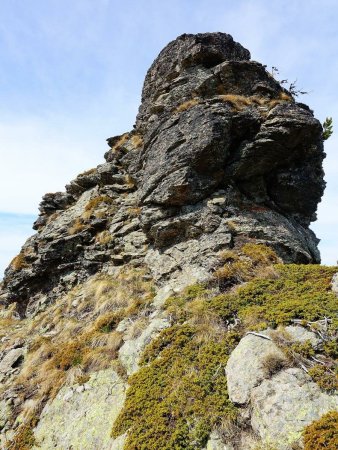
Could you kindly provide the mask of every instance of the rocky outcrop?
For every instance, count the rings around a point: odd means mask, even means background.
[[[44,304],[94,273],[127,262],[146,262],[159,287],[171,281],[175,286],[184,286],[192,275],[199,281],[208,278],[217,265],[217,253],[223,249],[241,246],[244,242],[252,240],[271,245],[285,262],[319,262],[317,240],[308,226],[315,217],[316,208],[324,189],[322,165],[323,151],[321,126],[307,106],[297,102],[267,71],[263,65],[250,60],[250,53],[225,33],[208,33],[194,35],[182,35],[163,50],[148,71],[142,93],[142,102],[133,132],[107,140],[111,150],[106,153],[106,163],[80,175],[67,186],[65,193],[45,194],[40,206],[40,215],[34,225],[38,233],[28,240],[6,271],[1,299],[3,303],[17,302],[20,314],[32,314]]]
[[[136,434],[151,433],[150,426],[136,428],[135,420],[164,402],[153,436],[142,437],[148,446],[148,438],[158,447],[156,432],[173,428],[174,441],[178,448],[204,448],[208,450],[245,450],[278,438],[277,447],[284,450],[299,438],[303,427],[336,405],[336,398],[323,392],[298,365],[290,365],[285,353],[270,339],[270,331],[243,336],[251,321],[239,316],[245,305],[233,309],[227,289],[234,293],[234,285],[257,277],[279,277],[271,263],[319,263],[318,240],[309,227],[324,190],[322,163],[324,157],[322,127],[309,108],[296,100],[259,62],[251,61],[249,52],[225,33],[184,34],[164,48],[146,74],[140,107],[133,131],[107,139],[106,162],[77,176],[63,191],[44,195],[34,227],[37,233],[29,238],[7,269],[0,291],[0,324],[6,331],[0,334],[0,440],[2,448],[20,449],[27,445],[38,450],[57,448],[122,450],[139,447]],[[295,343],[323,344],[315,334],[294,326],[287,328]],[[180,377],[169,390],[160,364],[164,359],[168,371],[177,368]],[[331,314],[330,281],[324,280],[321,294],[329,306],[323,309]],[[290,323],[283,290],[283,317],[264,319],[269,323]],[[167,299],[187,286],[201,282],[209,284],[196,286],[184,297]],[[164,395],[184,396],[174,409],[165,403]],[[204,400],[212,402],[214,415],[201,421],[199,408],[208,415]],[[142,378],[152,357],[156,369],[152,374],[156,379]],[[328,343],[332,318],[311,316],[313,320],[324,319]],[[127,420],[112,439],[111,432],[122,417]],[[181,404],[187,405],[188,419],[182,418]],[[182,386],[187,386],[192,398],[185,399]],[[239,410],[242,414],[236,426],[231,422]],[[290,285],[294,287],[303,274],[296,274]],[[214,356],[210,368],[204,354]],[[182,302],[191,301],[192,315]],[[334,292],[338,291],[336,276],[331,284]],[[226,273],[232,263],[235,268],[231,276]],[[273,361],[273,374],[266,364]],[[327,359],[329,372],[332,363],[330,355]],[[211,310],[204,307],[212,298]],[[142,395],[134,388],[138,381]],[[225,423],[219,424],[225,410]],[[221,335],[223,344],[216,346]],[[190,338],[194,344],[189,353]]]
[[[296,444],[301,445],[303,428],[319,418],[327,412],[338,408],[338,395],[329,395],[321,391],[319,387],[303,369],[295,367],[296,361],[291,362],[283,351],[273,340],[274,332],[270,330],[264,332],[249,334],[243,338],[230,356],[226,369],[229,398],[235,403],[244,407],[243,416],[249,419],[250,425],[255,434],[259,436],[264,445],[283,450],[287,450]],[[301,327],[287,326],[286,331],[293,342],[305,343],[310,342],[312,346],[318,347],[320,340],[315,334]]]

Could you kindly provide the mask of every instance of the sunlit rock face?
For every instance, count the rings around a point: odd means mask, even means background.
[[[31,313],[63,292],[101,270],[108,270],[125,263],[146,264],[159,286],[171,280],[179,284],[208,278],[217,264],[217,254],[226,248],[239,247],[249,240],[271,246],[285,262],[316,262],[320,260],[316,238],[308,225],[316,218],[316,209],[324,190],[322,162],[324,156],[321,125],[306,105],[297,102],[261,64],[250,60],[250,53],[229,35],[222,33],[184,34],[164,48],[147,72],[142,93],[142,101],[133,131],[107,140],[111,149],[105,154],[107,162],[80,175],[67,186],[65,193],[46,194],[40,206],[41,213],[34,226],[38,233],[26,242],[19,257],[6,271],[2,296],[4,303],[18,301],[20,314]]]
[[[298,102],[261,64],[250,60],[250,53],[226,33],[184,34],[163,49],[145,77],[140,108],[133,131],[106,139],[109,147],[104,163],[79,175],[66,186],[65,192],[47,193],[40,204],[40,214],[33,226],[37,233],[30,237],[8,267],[0,291],[0,447],[14,449],[103,449],[118,450],[184,448],[204,450],[251,450],[271,447],[283,450],[302,448],[301,438],[304,426],[337,407],[337,396],[323,392],[307,370],[319,361],[326,385],[331,383],[334,330],[331,333],[335,295],[338,291],[336,267],[271,265],[278,263],[319,263],[318,240],[309,227],[324,190],[322,127],[309,108]],[[280,324],[284,326],[276,335],[270,329]]]

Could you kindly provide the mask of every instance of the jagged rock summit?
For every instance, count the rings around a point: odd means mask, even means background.
[[[292,95],[275,80],[262,64],[250,60],[250,53],[227,34],[221,33],[183,34],[164,48],[147,73],[142,94],[142,102],[133,131],[107,140],[111,148],[105,156],[107,162],[80,175],[66,187],[66,193],[45,194],[40,206],[40,215],[34,226],[38,233],[28,240],[5,273],[2,298],[5,303],[16,302],[21,315],[31,311],[95,273],[128,262],[135,264],[146,263],[159,286],[164,286],[170,279],[176,287],[208,278],[217,265],[217,253],[222,249],[237,247],[248,241],[265,243],[273,247],[285,262],[319,262],[317,239],[309,228],[324,189],[322,162],[324,156],[321,125],[306,105],[296,102]]]
[[[322,163],[324,156],[322,126],[307,106],[298,102],[259,62],[251,61],[249,52],[226,33],[184,34],[166,46],[151,66],[145,78],[140,108],[133,131],[107,139],[109,147],[104,163],[81,174],[66,186],[66,191],[44,195],[34,229],[38,232],[30,237],[8,267],[0,290],[0,449],[148,450],[276,450],[314,449],[317,441],[329,449],[337,448],[331,430],[337,417],[338,398],[334,370],[337,299],[337,268],[317,265],[320,260],[316,237],[309,227],[324,190]]]

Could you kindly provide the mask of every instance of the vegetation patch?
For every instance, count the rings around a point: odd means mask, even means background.
[[[12,388],[17,392],[20,402],[13,411],[12,424],[16,420],[20,425],[10,446],[12,450],[30,449],[34,444],[34,436],[32,431],[46,402],[53,399],[63,385],[85,382],[93,372],[115,366],[117,371],[121,372],[117,359],[118,351],[123,342],[121,333],[115,330],[121,320],[127,318],[134,320],[138,317],[147,316],[154,293],[152,283],[143,279],[145,270],[125,267],[116,277],[103,274],[93,277],[81,286],[76,287],[72,291],[32,319],[24,319],[20,322],[6,317],[0,318],[0,324],[6,326],[6,340],[0,347],[0,352],[9,348],[18,340],[25,339],[28,350],[17,378],[11,381]],[[0,394],[7,388],[3,384]]]
[[[338,411],[331,411],[321,417],[320,419],[313,422],[305,428],[303,435],[304,445],[304,450],[336,450],[338,447]]]
[[[275,278],[259,279],[253,280],[238,288],[236,292],[228,293],[214,297],[208,302],[208,307],[219,314],[225,320],[233,321],[237,317],[245,328],[258,329],[263,329],[268,327],[275,328],[279,325],[293,324],[293,319],[302,319],[306,322],[319,320],[325,317],[333,318],[332,327],[337,325],[336,313],[337,309],[337,298],[331,290],[331,281],[333,274],[337,272],[337,268],[313,265],[292,265],[274,265]]]
[[[85,211],[91,211],[95,209],[98,206],[102,204],[109,205],[113,203],[114,201],[112,198],[106,195],[102,195],[93,198],[89,201],[85,207]]]
[[[72,235],[79,233],[85,229],[86,229],[86,226],[83,220],[84,219],[78,218],[72,222],[72,224],[68,230],[68,232],[71,236]]]
[[[193,99],[188,100],[181,104],[176,108],[174,112],[177,113],[179,113],[187,110],[200,103],[200,102],[197,98],[193,98]]]
[[[299,321],[306,326],[325,317],[335,318],[337,300],[331,289],[331,278],[338,268],[315,265],[282,265],[273,251],[263,245],[247,244],[236,254],[232,250],[221,254],[222,266],[211,283],[194,285],[187,288],[179,295],[169,298],[163,308],[174,325],[166,329],[145,349],[141,363],[141,369],[128,380],[130,386],[124,408],[113,427],[112,435],[116,437],[128,431],[125,450],[144,449],[150,450],[180,448],[191,450],[204,448],[212,429],[221,429],[223,423],[236,423],[237,409],[229,400],[224,369],[229,355],[246,331],[282,327]],[[264,363],[269,376],[293,363],[287,352],[285,356],[270,354]],[[316,354],[310,342],[299,343],[292,342],[291,354],[304,358],[310,358]],[[219,279],[228,280],[230,288],[224,293],[219,293]],[[289,339],[286,332],[283,337],[283,328],[279,328],[278,334],[281,340]],[[235,283],[246,282],[235,289]],[[335,327],[333,319],[328,327]],[[333,346],[327,346],[334,352]]]
[[[113,427],[113,436],[116,437],[130,429],[125,447],[126,450],[132,449],[167,450],[174,448],[183,448],[189,450],[204,447],[212,428],[220,424],[224,417],[235,419],[237,414],[234,405],[228,400],[224,367],[231,351],[238,342],[237,336],[230,333],[224,333],[220,339],[208,339],[200,336],[198,327],[183,323],[164,330],[159,337],[149,345],[143,356],[143,367],[129,379],[130,387],[124,409]]]
[[[22,251],[15,257],[14,257],[10,264],[11,268],[17,271],[21,270],[27,267],[28,267],[28,262],[27,264],[26,258],[23,252]]]
[[[131,138],[131,143],[134,148],[138,148],[142,147],[143,143],[143,139],[141,135],[139,134],[134,134]]]
[[[328,369],[325,365],[317,364],[310,368],[308,373],[317,384],[324,390],[329,392],[333,392],[338,390],[338,384],[337,369],[336,371]]]
[[[284,92],[281,92],[278,98],[271,99],[271,98],[260,97],[255,95],[251,96],[247,96],[232,94],[222,94],[217,97],[224,102],[228,102],[232,106],[234,110],[239,111],[251,106],[263,107],[269,110],[282,103],[289,103],[294,101],[293,98]]]

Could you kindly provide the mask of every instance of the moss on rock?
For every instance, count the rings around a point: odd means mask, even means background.
[[[323,416],[318,420],[315,421],[305,428],[304,433],[304,450],[320,450],[324,449],[329,450],[336,450],[338,447],[338,411],[331,411]]]
[[[124,408],[113,428],[113,436],[117,437],[129,429],[125,450],[137,449],[166,450],[174,448],[182,448],[190,450],[204,447],[212,428],[225,417],[235,419],[237,410],[228,398],[224,368],[229,354],[237,342],[236,336],[230,333],[218,341],[201,338],[196,327],[186,324],[174,326],[163,331],[157,339],[149,345],[143,356],[143,367],[129,380],[130,386]]]

